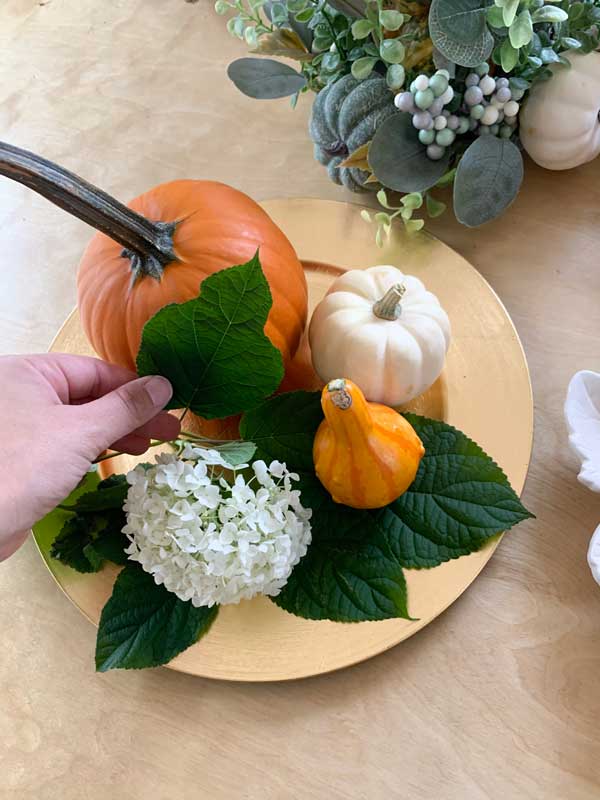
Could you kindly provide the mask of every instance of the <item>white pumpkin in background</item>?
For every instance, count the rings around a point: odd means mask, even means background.
[[[579,54],[573,50],[564,53],[571,63],[571,68],[558,64],[551,64],[552,78],[535,83],[519,116],[520,138],[525,150],[536,163],[545,168],[553,170],[569,169],[591,161],[600,153],[600,53]]]
[[[315,371],[325,383],[340,376],[350,379],[360,387],[368,400],[391,406],[403,405],[426,391],[435,381],[442,371],[450,339],[450,326],[448,318],[435,295],[428,291],[418,278],[406,275],[393,266],[382,265],[363,270],[351,270],[339,277],[313,313],[309,331],[312,359]]]

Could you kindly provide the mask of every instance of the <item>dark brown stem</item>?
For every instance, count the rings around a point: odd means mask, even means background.
[[[32,189],[66,211],[104,233],[124,247],[122,255],[129,258],[134,280],[144,275],[149,275],[159,280],[166,265],[176,259],[173,247],[173,238],[176,222],[154,222],[147,219],[71,172],[31,152],[0,142],[0,174]]]

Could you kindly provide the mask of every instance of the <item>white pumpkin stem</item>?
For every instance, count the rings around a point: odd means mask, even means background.
[[[400,310],[400,303],[405,293],[406,289],[403,284],[396,284],[388,290],[384,296],[373,305],[373,313],[380,319],[392,321],[398,318]]]

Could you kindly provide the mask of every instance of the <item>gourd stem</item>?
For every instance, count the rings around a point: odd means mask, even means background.
[[[373,312],[378,318],[391,321],[397,319],[399,315],[399,304],[406,291],[404,285],[400,284],[396,284],[389,289],[384,296],[373,305]]]
[[[56,205],[110,237],[124,247],[123,256],[130,258],[134,279],[146,273],[159,280],[165,265],[177,259],[173,249],[173,234],[176,223],[154,222],[147,219],[71,172],[35,154],[0,141],[0,174],[32,189]]]

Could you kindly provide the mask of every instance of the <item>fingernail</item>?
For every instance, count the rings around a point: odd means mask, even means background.
[[[148,393],[154,404],[158,408],[163,408],[169,401],[173,394],[173,390],[171,384],[166,378],[159,376],[151,376],[146,381],[144,387]]]

